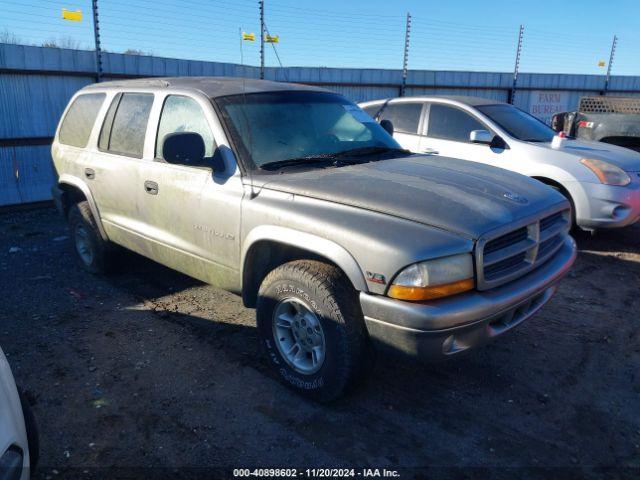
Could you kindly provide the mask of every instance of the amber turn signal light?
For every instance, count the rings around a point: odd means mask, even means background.
[[[399,300],[416,301],[432,300],[453,295],[474,289],[474,280],[472,278],[441,285],[419,287],[413,286],[391,285],[388,292],[388,296]]]

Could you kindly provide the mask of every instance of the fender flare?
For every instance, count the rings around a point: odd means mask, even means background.
[[[82,180],[74,176],[67,174],[62,174],[59,178],[58,185],[69,185],[81,191],[88,203],[101,236],[106,241],[108,241],[108,237],[104,229],[95,200],[87,184]]]
[[[362,270],[352,255],[343,247],[331,240],[311,234],[284,227],[268,225],[262,225],[251,230],[244,240],[241,255],[241,271],[244,273],[246,257],[252,246],[261,241],[271,241],[307,250],[328,259],[337,265],[342,270],[352,283],[355,289],[359,291],[368,292],[368,288]]]

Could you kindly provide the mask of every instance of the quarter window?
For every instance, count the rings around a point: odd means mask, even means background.
[[[381,112],[379,120],[389,120],[393,125],[395,132],[417,134],[423,105],[422,103],[411,102],[409,103],[390,103]]]
[[[79,95],[73,102],[64,118],[60,128],[59,141],[64,144],[82,148],[86,147],[89,137],[97,116],[106,96],[104,93],[96,93]]]
[[[99,142],[99,147],[110,152],[141,158],[143,154],[144,142],[149,115],[153,102],[153,94],[141,93],[125,93],[114,99],[106,116]]]
[[[163,159],[162,150],[166,135],[177,132],[188,132],[197,133],[201,135],[204,141],[205,147],[205,157],[212,157],[215,146],[213,136],[203,111],[199,104],[193,99],[188,97],[176,95],[172,95],[167,97],[164,103],[158,128],[155,154],[156,158]]]
[[[460,109],[446,105],[438,104],[431,104],[429,112],[428,133],[428,137],[464,142],[469,142],[470,132],[474,130],[486,130],[486,127],[467,113]]]

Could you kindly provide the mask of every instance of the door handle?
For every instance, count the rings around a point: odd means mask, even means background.
[[[144,186],[146,193],[153,195],[157,195],[159,190],[158,184],[156,182],[148,180],[144,182]]]
[[[95,177],[95,172],[93,169],[89,168],[85,168],[84,172],[87,179],[94,179]]]
[[[438,155],[439,153],[440,152],[436,150],[431,148],[424,148],[421,153],[427,154],[431,154]]]

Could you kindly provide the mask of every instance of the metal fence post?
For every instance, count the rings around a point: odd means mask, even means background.
[[[517,85],[517,79],[519,70],[522,48],[524,29],[524,25],[520,25],[516,54],[512,84],[512,86],[508,94],[508,103],[514,104],[516,87]]]
[[[614,35],[611,48],[610,54],[605,81],[602,93],[603,96],[606,95],[608,88],[610,80],[612,65],[614,58],[617,45],[617,37],[618,36]]]
[[[265,30],[264,17],[264,0],[259,0],[260,24],[260,79],[264,79],[265,60],[264,41]]]
[[[94,31],[95,48],[96,64],[96,81],[101,83],[102,77],[102,54],[100,40],[99,22],[98,11],[98,0],[92,0],[93,23]]]
[[[405,34],[404,54],[403,61],[402,82],[400,90],[400,95],[401,97],[405,95],[406,83],[408,71],[408,60],[410,40],[411,14],[407,11]]]

